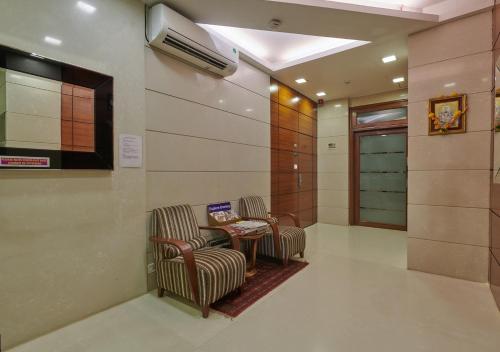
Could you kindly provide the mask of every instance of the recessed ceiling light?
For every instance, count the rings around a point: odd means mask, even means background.
[[[61,45],[62,41],[59,39],[48,36],[45,36],[44,40],[48,43],[54,45]]]
[[[319,97],[322,97],[326,95],[326,93],[322,91],[315,94]]]
[[[335,108],[339,108],[343,105],[340,104],[337,104],[336,103]]]
[[[304,78],[298,78],[300,79],[296,79],[295,82],[299,84],[303,84],[307,82],[308,81]]]
[[[291,99],[292,104],[293,103],[296,103],[301,100],[300,99],[299,97],[295,97]]]
[[[252,108],[248,108],[244,111],[248,112],[252,112],[254,110]]]
[[[450,88],[456,86],[456,83],[455,82],[452,82],[444,84],[445,89],[446,88]]]
[[[405,78],[403,77],[398,77],[393,79],[393,83],[397,83],[395,84],[405,82]]]
[[[392,55],[390,56],[385,57],[381,60],[385,63],[388,63],[393,62],[397,60],[397,57],[394,55]]]
[[[89,4],[82,1],[78,1],[77,3],[77,7],[81,10],[85,12],[90,14],[95,12],[97,8]]]

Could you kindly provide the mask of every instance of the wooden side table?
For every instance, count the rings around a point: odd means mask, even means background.
[[[246,273],[245,276],[250,277],[254,276],[257,272],[256,267],[256,256],[258,243],[261,238],[267,233],[267,229],[263,230],[259,230],[253,231],[247,234],[242,235],[239,237],[240,241],[246,241],[250,242],[250,249],[247,255],[247,260],[248,260]]]

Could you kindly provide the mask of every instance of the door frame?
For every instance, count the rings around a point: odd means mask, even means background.
[[[355,156],[356,156],[355,145],[356,134],[364,133],[379,134],[388,134],[396,130],[403,131],[407,136],[408,118],[399,120],[368,124],[359,125],[356,118],[358,113],[374,112],[383,110],[399,108],[408,106],[408,100],[399,100],[387,102],[353,107],[349,109],[349,225],[362,226],[402,230],[407,230],[407,226],[373,223],[361,223],[355,221],[359,218],[359,159],[356,167]],[[406,214],[409,212],[406,206]],[[406,140],[408,146],[408,137]],[[406,151],[408,154],[408,147]]]

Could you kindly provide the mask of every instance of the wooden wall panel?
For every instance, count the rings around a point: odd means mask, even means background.
[[[279,153],[279,165],[277,171],[280,173],[296,173],[298,169],[299,159],[298,154],[296,153],[280,150]]]
[[[305,192],[300,191],[302,192],[299,192],[299,210],[313,209],[313,196],[312,192],[308,191],[303,191]]]
[[[315,102],[286,86],[272,79],[271,86],[277,86],[278,90],[271,89],[271,146],[275,149],[271,151],[271,175],[272,183],[271,208],[274,213],[295,213],[299,218],[303,227],[311,225],[317,222],[317,171],[316,165],[317,143],[317,106]],[[289,218],[280,218],[280,225],[293,225]]]
[[[281,150],[294,151],[294,152],[298,150],[298,133],[290,130],[286,129],[279,128],[279,149]]]
[[[299,116],[299,131],[300,133],[308,135],[313,136],[313,130],[314,120],[310,117],[306,115],[300,113]]]
[[[301,224],[302,227],[307,227],[315,223],[314,218],[314,209],[310,208],[312,209],[302,210],[299,213],[299,217]]]
[[[303,114],[311,117],[315,117],[316,115],[316,110],[317,108],[316,103],[304,97],[300,99],[298,106],[298,111]]]
[[[290,193],[286,194],[278,195],[280,213],[293,213],[297,214],[298,210],[299,210],[298,205],[298,194],[296,193]]]
[[[299,151],[300,153],[313,154],[313,137],[307,135],[299,134]]]
[[[279,105],[279,127],[281,128],[285,128],[294,131],[299,131],[299,113],[296,111],[292,109],[282,105]]]
[[[275,102],[271,102],[271,125],[274,126],[279,126],[279,104]]]
[[[94,94],[94,90],[84,87],[63,83],[61,90],[61,141],[62,149],[68,151],[95,152],[95,117]]]
[[[296,174],[286,174],[282,173],[284,174],[279,174],[279,194],[297,193],[298,191],[298,175]]]
[[[301,99],[300,97],[301,95],[290,88],[282,84],[279,84],[279,104],[288,107],[297,111],[298,111],[298,106]]]

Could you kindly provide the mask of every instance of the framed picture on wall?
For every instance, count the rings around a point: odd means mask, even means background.
[[[453,95],[453,96],[434,98],[429,101],[429,135],[437,135],[457,133],[466,133],[466,122],[467,102],[466,95]]]

